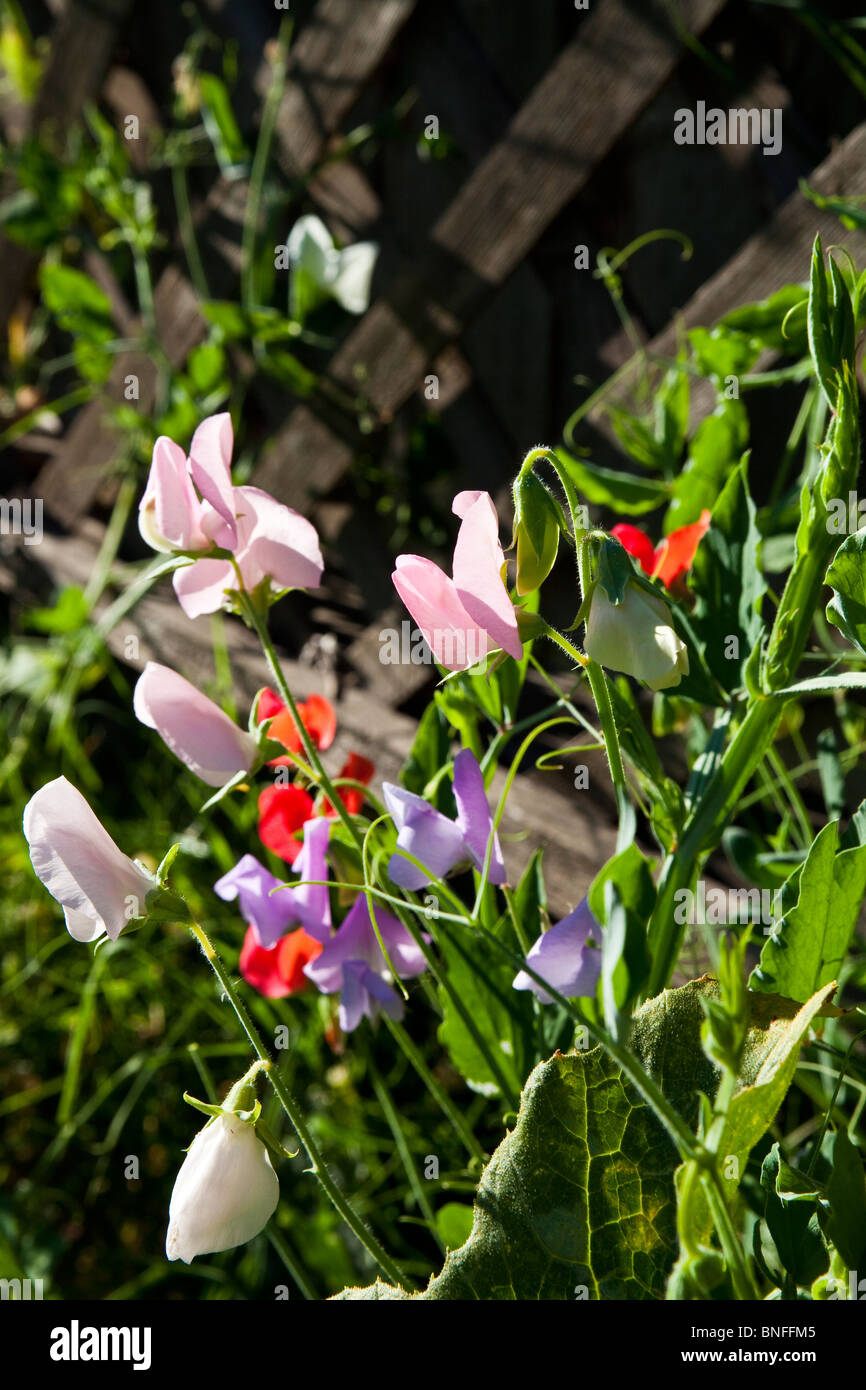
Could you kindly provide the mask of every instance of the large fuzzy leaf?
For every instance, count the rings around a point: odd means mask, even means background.
[[[525,1085],[518,1119],[483,1172],[476,1198],[472,1232],[464,1245],[449,1253],[442,1271],[417,1298],[460,1300],[662,1299],[676,1252],[674,1173],[679,1163],[677,1151],[652,1112],[600,1047],[584,1053],[557,1055],[536,1067]],[[648,1002],[636,1015],[631,1047],[690,1125],[695,1125],[698,1091],[715,1092],[717,1074],[700,1047],[701,995],[718,993],[717,983],[706,977]],[[751,994],[752,1020],[736,1104],[735,1153],[752,1146],[771,1124],[794,1070],[800,1041],[821,1000],[804,1009],[787,1000]],[[368,1290],[345,1290],[340,1299],[375,1299],[407,1296],[378,1283]]]

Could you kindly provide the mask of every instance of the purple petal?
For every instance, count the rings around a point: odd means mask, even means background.
[[[332,924],[329,891],[326,883],[328,872],[326,857],[331,822],[325,817],[315,817],[305,823],[303,846],[292,867],[300,876],[300,880],[292,889],[298,919],[311,936],[324,943],[330,941]]]
[[[569,915],[540,936],[530,949],[526,963],[565,998],[594,997],[601,972],[601,929],[584,898]],[[543,1005],[553,1002],[552,998],[526,971],[520,971],[513,981],[514,989],[532,991]],[[588,945],[590,936],[597,945]]]
[[[485,789],[484,778],[477,760],[471,750],[465,748],[455,758],[454,766],[453,789],[458,812],[457,822],[469,852],[477,869],[482,870],[491,834],[493,838],[489,869],[489,881],[494,884],[506,883],[506,873],[498,836],[493,833],[493,821]]]
[[[292,889],[280,886],[280,881],[265,868],[254,856],[246,854],[235,867],[214,884],[214,890],[225,902],[238,898],[241,915],[252,928],[255,939],[262,948],[268,950],[276,945],[290,926],[300,920]],[[272,893],[278,887],[280,891]]]
[[[383,786],[386,804],[398,828],[397,847],[410,853],[427,867],[428,875],[397,852],[390,860],[387,871],[393,883],[413,892],[429,883],[431,877],[441,878],[468,855],[462,829],[421,798],[389,783]]]

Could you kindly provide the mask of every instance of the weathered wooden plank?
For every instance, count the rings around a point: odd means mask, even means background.
[[[647,351],[666,357],[674,356],[678,326],[712,325],[722,315],[743,303],[765,298],[788,283],[807,282],[811,249],[815,234],[820,233],[824,244],[846,247],[858,265],[866,263],[866,233],[844,229],[836,217],[818,209],[798,191],[790,195],[767,223],[740,247],[730,260],[699,288],[672,322],[649,342]],[[809,183],[822,195],[866,196],[866,123],[853,130],[809,176]],[[692,395],[692,424],[713,409],[714,395],[711,385],[696,383]],[[611,402],[626,400],[640,368],[635,362],[634,373],[624,373],[608,398]],[[609,437],[602,405],[587,416],[587,423]],[[617,339],[612,339],[606,352],[610,366],[617,366]]]
[[[46,509],[62,524],[69,525],[86,511],[116,457],[120,438],[109,417],[111,406],[125,402],[125,384],[131,374],[138,379],[138,398],[134,405],[142,412],[149,411],[154,401],[158,370],[152,358],[141,352],[130,352],[118,356],[101,396],[78,414],[67,431],[62,446],[40,470],[35,483],[36,495],[43,498]],[[169,268],[161,278],[154,296],[154,305],[158,330],[172,364],[179,367],[196,340],[196,326],[192,311],[196,305],[194,293],[185,278],[174,268]]]
[[[279,144],[278,161],[290,177],[307,172],[315,162],[324,143],[336,131],[364,83],[378,65],[415,6],[416,0],[318,0],[312,15],[293,46],[288,71],[289,80],[277,114],[276,131]]]
[[[457,335],[533,246],[545,227],[579,190],[591,172],[674,69],[683,49],[658,3],[636,11],[622,0],[600,0],[569,46],[512,121],[504,137],[479,165],[433,230],[427,256],[396,279],[387,299],[377,301],[332,360],[330,373],[341,386],[353,386],[362,372],[365,394],[386,420],[416,388],[430,358]],[[260,485],[298,495],[304,487],[304,470],[293,466],[293,416],[279,444],[288,466],[278,477],[269,471]],[[699,34],[723,8],[724,0],[690,0],[680,8],[682,21]],[[335,455],[332,473],[341,466]]]

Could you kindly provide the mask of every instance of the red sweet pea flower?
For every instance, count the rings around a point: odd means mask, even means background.
[[[314,799],[303,789],[292,784],[268,786],[260,793],[258,801],[259,815],[258,830],[263,844],[290,864],[294,862],[303,847],[295,835],[314,814]]]
[[[694,560],[699,542],[708,529],[711,521],[711,512],[704,508],[698,521],[673,531],[655,547],[645,533],[630,524],[621,523],[614,526],[610,532],[638,562],[647,576],[659,578],[668,590],[682,587],[682,583]]]
[[[287,934],[271,949],[267,950],[257,944],[252,927],[248,927],[239,959],[239,969],[245,980],[267,998],[278,998],[299,992],[308,986],[309,982],[303,972],[304,966],[318,957],[322,950],[322,945],[300,928]]]
[[[269,736],[286,747],[290,752],[301,753],[303,746],[301,737],[291,713],[277,695],[269,688],[265,688],[260,695],[257,714],[260,723],[269,718],[273,719],[269,731]],[[322,696],[313,694],[306,701],[298,702],[298,709],[303,725],[317,749],[325,750],[332,744],[336,731],[336,714],[330,702]],[[292,760],[286,756],[271,760],[269,766],[290,765]]]
[[[375,766],[371,761],[352,751],[338,774],[338,778],[347,778],[368,785],[375,771]],[[336,790],[350,814],[359,814],[364,802],[364,795],[357,787],[341,787]],[[337,813],[327,799],[324,803],[324,814],[333,816]]]

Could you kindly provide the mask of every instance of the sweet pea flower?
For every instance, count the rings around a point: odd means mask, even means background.
[[[360,893],[343,923],[318,957],[304,967],[304,973],[325,995],[342,991],[338,1021],[344,1032],[353,1032],[365,1015],[372,1022],[381,1010],[395,1021],[403,1016],[403,1003],[388,981],[391,977],[371,920],[366,894]],[[425,956],[405,928],[395,917],[381,909],[376,909],[376,918],[382,938],[393,966],[401,979],[419,976],[426,968]]]
[[[456,821],[452,821],[421,797],[393,784],[383,783],[384,802],[398,829],[397,850],[389,862],[388,873],[393,883],[411,891],[417,890],[430,882],[431,877],[442,878],[457,865],[469,861],[480,871],[483,867],[491,834],[493,839],[489,868],[489,882],[502,885],[507,879],[498,837],[495,833],[480,766],[471,750],[465,749],[456,755],[454,763],[453,790],[458,812]],[[430,870],[427,874],[400,854],[400,849],[409,852]]]
[[[160,664],[148,662],[135,687],[133,701],[134,712],[139,721],[158,732],[167,747],[197,776],[209,786],[222,787],[238,772],[250,770],[256,760],[258,750],[254,737],[241,729],[212,701],[178,673]]]
[[[291,931],[280,939],[270,950],[258,945],[253,926],[247,929],[239,959],[238,968],[245,981],[266,998],[282,998],[301,992],[311,985],[304,973],[304,967],[322,952],[322,944],[301,928]]]
[[[689,669],[688,650],[674,630],[670,610],[664,600],[643,590],[632,580],[628,580],[621,604],[614,605],[599,584],[594,591],[586,624],[584,647],[587,656],[609,669],[631,675],[647,684],[651,690],[661,690],[677,686]]]
[[[304,842],[294,866],[299,875],[298,884],[284,885],[253,856],[248,854],[214,884],[214,891],[225,901],[238,900],[241,914],[252,929],[257,945],[269,952],[293,925],[302,924],[314,938],[322,942],[329,940],[331,928],[330,900],[327,885],[327,866],[326,855],[330,826],[327,819],[313,818],[304,825]]]
[[[369,306],[372,276],[379,251],[378,244],[371,242],[358,242],[338,250],[325,224],[316,215],[304,215],[295,222],[287,242],[288,259],[296,274],[300,273],[308,278],[324,298],[334,298],[348,313],[363,314]]]
[[[155,443],[150,473],[139,510],[139,530],[149,545],[160,551],[198,554],[202,556],[174,573],[173,584],[182,609],[192,618],[227,607],[239,586],[237,569],[248,593],[267,583],[269,594],[295,588],[313,588],[319,585],[323,564],[316,531],[310,522],[260,489],[250,486],[234,487],[230,476],[233,436],[230,416],[225,413],[205,419],[194,433],[188,458],[177,444],[163,436]],[[211,553],[217,550],[233,552],[235,563]]]
[[[62,776],[40,788],[25,806],[23,828],[36,874],[52,896],[63,906],[67,930],[76,941],[89,942],[105,936],[115,941],[132,918],[144,915],[147,895],[158,886],[157,879],[123,853],[104,829],[82,794]]]
[[[525,962],[565,998],[594,997],[601,974],[601,929],[584,898],[572,912],[541,935],[532,946]],[[553,998],[525,971],[520,971],[512,982],[516,990],[530,990],[542,1004],[553,1003]]]
[[[297,588],[306,589],[317,587],[321,578],[323,563],[315,529],[307,519],[256,487],[244,486],[232,489],[238,534],[233,556],[248,594],[266,582],[271,593]],[[173,585],[180,604],[187,616],[192,618],[230,606],[231,595],[239,590],[238,574],[230,561],[214,558],[203,558],[174,572]]]
[[[497,513],[489,493],[464,490],[453,499],[452,510],[461,520],[453,557],[451,579],[432,561],[416,555],[398,555],[392,579],[398,593],[418,626],[439,665],[453,671],[469,669],[498,647],[519,661],[523,653],[515,610],[504,583],[505,559],[499,538]]]
[[[700,541],[710,527],[712,513],[707,509],[703,509],[698,521],[674,530],[655,547],[645,533],[633,525],[620,523],[611,528],[611,533],[640,564],[644,572],[651,578],[658,578],[669,591],[678,592],[682,589],[685,576],[691,567]]]
[[[296,834],[314,815],[315,811],[313,799],[307,791],[292,784],[278,784],[262,789],[258,799],[258,828],[260,839],[266,847],[292,865],[301,852],[301,845]]]
[[[196,1256],[226,1250],[246,1243],[261,1231],[275,1210],[279,1200],[279,1184],[266,1148],[256,1135],[254,1126],[236,1114],[222,1113],[211,1120],[195,1137],[180,1168],[171,1196],[165,1257],[171,1261],[180,1259],[189,1264]]]
[[[355,752],[350,752],[339,772],[337,779],[349,779],[367,786],[375,773],[375,765],[367,758]],[[357,787],[337,786],[337,795],[351,814],[358,814],[364,805],[365,794]],[[327,816],[336,816],[337,812],[326,798],[323,807],[323,813]]]
[[[303,749],[302,739],[291,712],[280,698],[268,686],[260,692],[256,715],[259,723],[271,719],[268,734],[270,738],[283,744],[290,752],[301,753]],[[330,702],[321,695],[313,694],[304,701],[298,701],[297,706],[301,721],[312,742],[317,749],[324,751],[332,745],[336,732],[336,714]],[[270,761],[268,766],[291,765],[291,757],[279,757]]]

